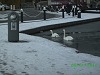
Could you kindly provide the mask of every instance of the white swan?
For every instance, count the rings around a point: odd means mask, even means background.
[[[74,37],[70,36],[65,37],[65,29],[63,29],[64,33],[64,35],[63,39],[67,41],[70,41],[74,39],[72,38]]]
[[[50,36],[53,37],[58,37],[60,36],[56,33],[54,33],[52,32],[54,31],[50,30],[52,35]]]

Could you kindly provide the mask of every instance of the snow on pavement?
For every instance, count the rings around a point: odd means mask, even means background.
[[[23,34],[20,33],[20,41],[17,43],[8,42],[8,36],[7,38],[8,32],[7,34],[8,28],[7,30],[7,25],[2,25],[1,23],[0,28],[0,63],[0,75],[96,75],[94,74],[99,75],[100,73],[100,57],[95,56],[88,54],[80,53],[76,53],[77,50],[72,48],[67,47],[61,44],[39,37]],[[48,24],[51,22],[47,21],[43,21],[35,25],[35,23],[24,23],[20,24],[20,31],[23,26],[23,29],[27,29],[27,27],[35,27],[39,26],[38,24],[40,24],[41,27],[43,25],[42,23],[46,24],[47,22]],[[52,21],[52,23],[54,22],[55,24],[55,21]],[[91,64],[94,64],[94,66],[92,65],[91,67]],[[77,65],[76,67],[72,65]],[[64,20],[63,18],[61,21]],[[90,63],[90,67],[89,65]]]

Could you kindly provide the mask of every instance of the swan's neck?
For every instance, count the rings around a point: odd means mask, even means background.
[[[65,29],[64,31],[64,39],[65,37]]]
[[[51,29],[51,34],[53,34],[53,31]]]

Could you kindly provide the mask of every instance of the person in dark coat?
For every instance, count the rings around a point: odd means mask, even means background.
[[[75,14],[75,6],[72,6],[72,15],[74,18]]]
[[[72,8],[72,5],[70,1],[66,6],[66,12],[69,16]]]

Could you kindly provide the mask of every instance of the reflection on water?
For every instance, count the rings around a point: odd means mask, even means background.
[[[72,46],[73,45],[73,41],[69,41],[63,40],[63,43],[67,45],[68,46]]]
[[[59,34],[61,36],[57,38],[52,38],[51,35],[50,31],[48,31],[36,34],[36,36],[40,36],[44,38],[46,38],[53,41],[64,44],[65,45],[69,47],[76,48],[79,52],[92,54],[98,56],[100,56],[100,22],[92,22],[94,23],[90,23],[82,25],[70,27],[57,29],[53,30],[55,32]],[[71,36],[75,39],[72,41],[67,41],[63,40],[63,29],[66,29],[66,36],[69,35],[67,36]]]

